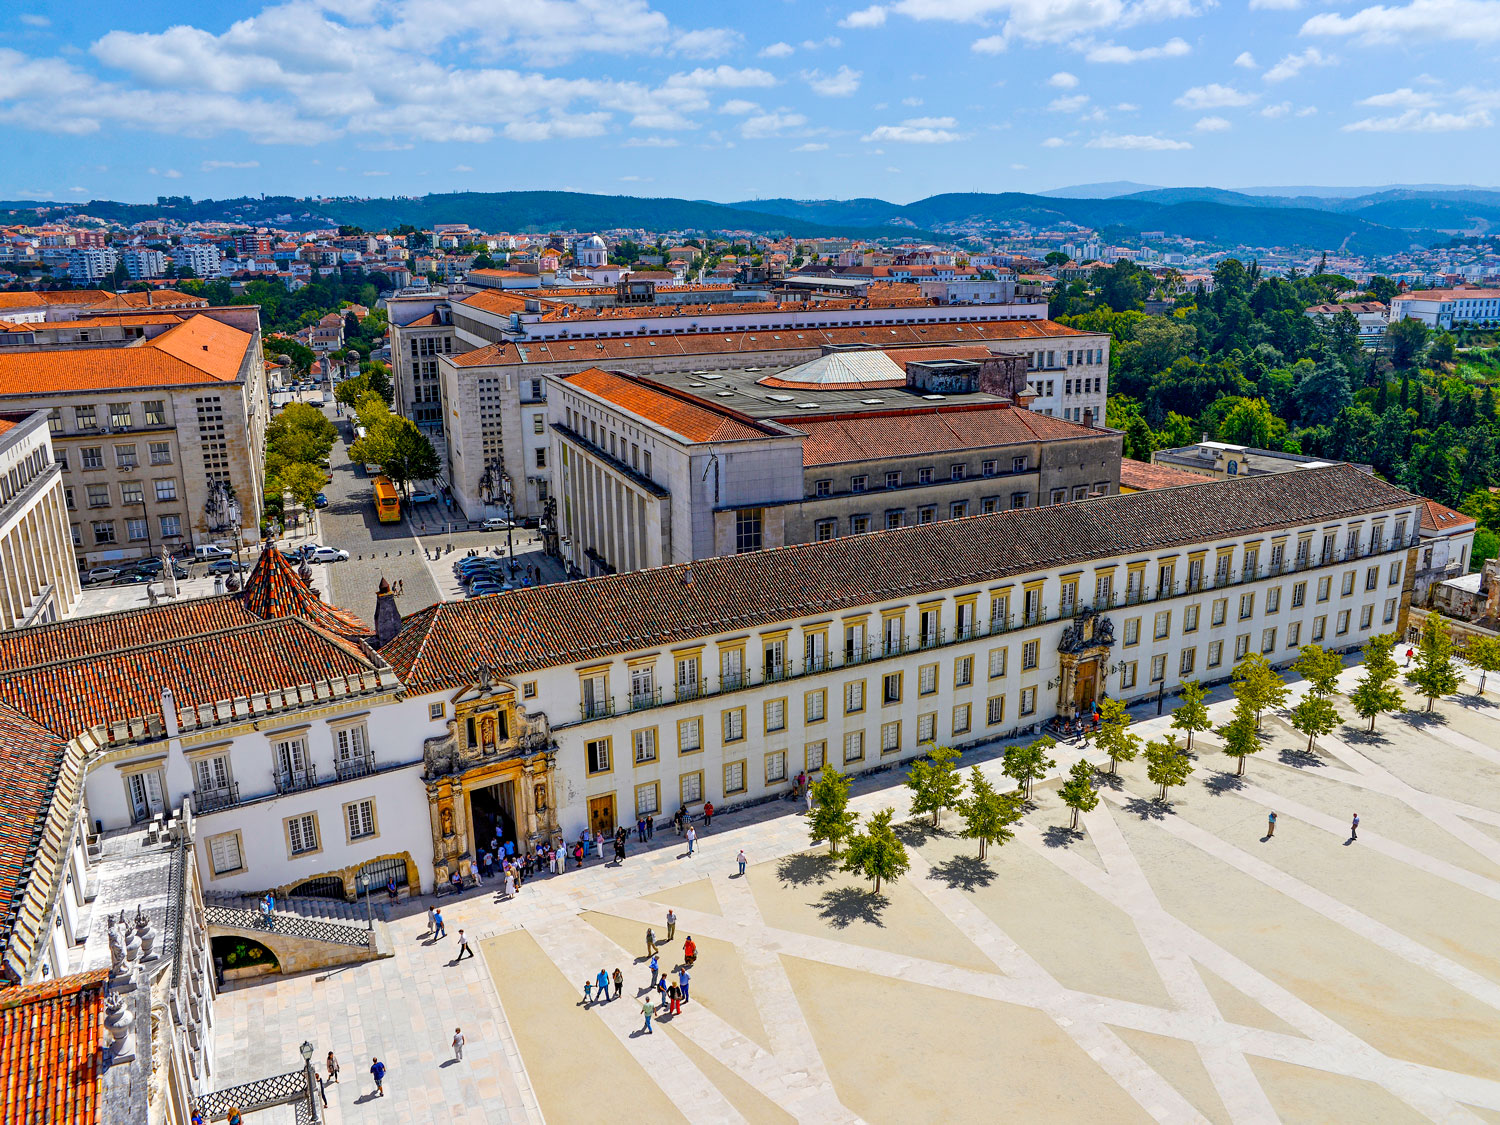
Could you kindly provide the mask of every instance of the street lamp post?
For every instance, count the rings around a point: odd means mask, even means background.
[[[300,1053],[304,1060],[304,1074],[307,1085],[308,1104],[314,1121],[320,1121],[319,1099],[316,1095],[316,1086],[317,1080],[311,1061],[315,1048],[311,1042],[304,1040],[299,1049]]]
[[[367,909],[367,928],[373,932],[373,919],[372,910],[369,897],[369,878],[366,873],[361,872],[358,877],[359,886],[364,896]]]
[[[516,575],[516,567],[514,561],[513,530],[514,522],[513,483],[508,471],[502,468],[500,472],[501,491],[506,511],[507,527],[508,568],[513,581]]]

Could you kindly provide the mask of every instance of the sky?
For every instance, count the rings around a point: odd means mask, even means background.
[[[899,0],[827,4],[806,0],[303,0],[270,3],[161,0],[8,0],[0,9],[0,199],[150,201],[160,194],[218,198],[247,194],[393,196],[464,190],[550,189],[721,200],[875,196],[902,203],[944,191],[1028,191],[1122,179],[1163,186],[1356,185],[1429,182],[1499,185],[1500,0]]]

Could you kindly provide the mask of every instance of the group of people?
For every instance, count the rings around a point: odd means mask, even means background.
[[[496,836],[481,854],[479,868],[482,879],[489,879],[497,876],[503,880],[503,893],[507,899],[515,896],[528,878],[538,873],[545,867],[556,873],[558,869],[550,852],[544,845],[538,843],[534,849],[522,849],[518,852],[514,841],[508,839],[502,843]]]
[[[643,1034],[653,1034],[652,1021],[656,1016],[680,1014],[683,1005],[689,1001],[691,977],[689,971],[696,962],[697,948],[691,936],[687,937],[682,947],[683,958],[673,974],[662,972],[659,956],[659,944],[653,928],[648,927],[646,933],[647,964],[650,972],[650,981],[644,992],[641,1011],[644,1019]],[[583,984],[583,1007],[619,999],[623,993],[624,975],[618,966],[611,974],[602,968]],[[666,916],[667,934],[663,941],[671,941],[675,938],[676,913],[669,908]]]

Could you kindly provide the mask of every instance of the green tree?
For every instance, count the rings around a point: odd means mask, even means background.
[[[354,408],[364,396],[372,393],[369,376],[365,373],[340,382],[334,392],[335,400],[346,407]]]
[[[1261,747],[1258,731],[1258,724],[1255,711],[1242,700],[1237,702],[1231,721],[1215,729],[1223,740],[1223,753],[1238,760],[1237,776],[1244,776],[1247,756],[1257,753]]]
[[[969,781],[969,795],[955,806],[964,820],[965,826],[961,833],[965,838],[976,839],[980,844],[980,859],[986,858],[988,846],[995,844],[1002,845],[1013,837],[1013,831],[1009,826],[1019,820],[1023,814],[1024,798],[1019,792],[1002,793],[997,791],[977,766],[972,768]]]
[[[406,490],[413,481],[436,479],[440,469],[439,458],[429,438],[409,418],[394,418],[389,428],[391,446],[389,454],[381,463],[383,469],[393,482]]]
[[[1326,695],[1315,690],[1307,691],[1291,710],[1290,719],[1294,728],[1308,735],[1308,752],[1314,750],[1316,737],[1331,732],[1339,724],[1339,715],[1331,699]]]
[[[1044,736],[1025,746],[1017,745],[1007,747],[1004,753],[1003,773],[1017,782],[1026,799],[1030,799],[1035,780],[1045,776],[1046,771],[1057,764],[1046,753],[1057,744],[1051,736]]]
[[[299,505],[305,508],[311,508],[324,483],[324,472],[319,466],[303,462],[291,462],[283,467],[277,477],[279,491],[289,491]]]
[[[1261,716],[1265,710],[1280,708],[1285,702],[1289,690],[1279,674],[1269,664],[1261,654],[1253,653],[1245,657],[1236,668],[1233,674],[1233,691],[1237,700],[1246,704],[1254,715],[1256,730],[1259,733]]]
[[[1369,719],[1369,729],[1373,732],[1376,719],[1380,714],[1397,710],[1404,704],[1404,697],[1394,682],[1400,670],[1392,654],[1396,638],[1392,633],[1372,636],[1363,650],[1364,675],[1350,695],[1350,701],[1359,715]]]
[[[1144,749],[1148,780],[1160,787],[1158,801],[1165,802],[1168,788],[1185,784],[1194,767],[1192,761],[1179,745],[1175,735],[1167,734],[1161,741],[1154,740],[1147,743]]]
[[[1106,697],[1099,705],[1100,725],[1095,740],[1098,747],[1110,755],[1110,774],[1116,775],[1118,761],[1131,761],[1137,756],[1141,743],[1140,737],[1130,732],[1128,728],[1132,720],[1123,701]]]
[[[830,845],[830,854],[836,855],[839,843],[851,837],[857,829],[859,815],[848,808],[850,779],[831,765],[825,765],[817,779],[811,785],[813,807],[807,814],[812,844],[827,841]]]
[[[1206,691],[1197,680],[1185,682],[1179,692],[1180,703],[1173,713],[1171,723],[1174,729],[1185,731],[1187,735],[1186,751],[1191,752],[1195,732],[1205,732],[1211,729],[1211,723],[1205,701]]]
[[[1409,318],[1392,321],[1387,327],[1385,337],[1390,353],[1392,362],[1398,370],[1408,370],[1415,367],[1420,359],[1426,343],[1427,329],[1421,321]]]
[[[288,462],[303,462],[311,464],[325,464],[337,435],[335,427],[318,408],[306,403],[290,403],[268,424],[266,432],[266,446],[268,453],[273,453]]]
[[[1464,649],[1463,655],[1468,662],[1481,671],[1481,679],[1479,685],[1479,694],[1483,696],[1487,675],[1491,672],[1500,672],[1500,637],[1476,636],[1469,639]]]
[[[1395,281],[1382,275],[1375,275],[1370,280],[1367,287],[1368,291],[1378,300],[1388,304],[1393,297],[1399,292],[1399,287]]]
[[[1077,830],[1080,812],[1090,811],[1096,807],[1099,799],[1094,784],[1095,768],[1085,759],[1080,759],[1071,768],[1068,776],[1059,788],[1059,797],[1065,806],[1072,810],[1071,830]]]
[[[1326,696],[1334,694],[1337,689],[1337,678],[1342,670],[1342,660],[1338,653],[1327,652],[1317,645],[1309,644],[1301,648],[1292,668],[1308,682],[1316,693]]]
[[[897,837],[891,825],[894,809],[888,808],[877,813],[872,817],[868,831],[850,838],[843,864],[843,869],[873,880],[875,894],[880,892],[882,882],[894,881],[909,869],[910,862],[905,846]]]
[[[1458,690],[1461,681],[1452,661],[1454,647],[1449,630],[1435,612],[1429,612],[1425,620],[1417,647],[1415,666],[1405,676],[1427,699],[1426,711],[1432,711],[1436,698],[1452,694]]]
[[[361,373],[368,377],[369,389],[379,395],[389,407],[393,401],[394,390],[390,375],[389,366],[377,361],[369,363],[369,371]]]
[[[909,809],[914,813],[927,813],[931,815],[933,828],[940,826],[942,809],[955,807],[963,787],[962,775],[958,773],[955,764],[961,753],[958,749],[945,746],[935,746],[928,756],[912,762],[906,781],[912,792]]]

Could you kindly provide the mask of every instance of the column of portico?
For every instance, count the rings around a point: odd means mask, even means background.
[[[22,608],[18,572],[15,556],[12,532],[0,537],[0,624],[7,628],[14,627],[18,624]]]

